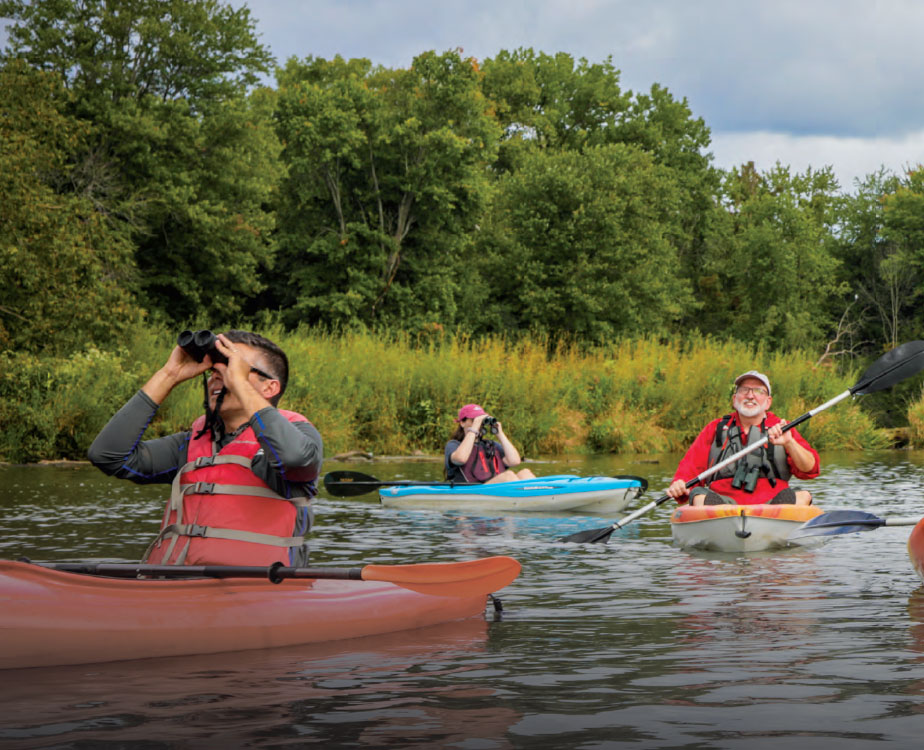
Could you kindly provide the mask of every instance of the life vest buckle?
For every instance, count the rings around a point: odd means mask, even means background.
[[[204,482],[200,481],[195,483],[192,490],[193,494],[214,494],[215,490],[215,482]]]
[[[215,456],[201,456],[196,458],[194,464],[195,468],[199,468],[206,467],[214,465]]]
[[[189,524],[186,529],[185,535],[191,537],[206,537],[207,535],[208,527],[197,524]]]

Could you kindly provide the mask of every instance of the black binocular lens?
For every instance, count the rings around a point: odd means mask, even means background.
[[[186,330],[179,334],[177,344],[197,362],[202,362],[207,354],[210,358],[212,363],[227,363],[227,357],[220,352],[215,345],[217,336],[209,330],[202,330],[194,332]]]

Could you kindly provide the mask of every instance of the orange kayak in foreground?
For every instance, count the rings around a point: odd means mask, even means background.
[[[374,580],[289,579],[276,584],[264,579],[225,578],[167,579],[109,578],[54,570],[28,563],[0,560],[0,669],[74,664],[279,647],[360,637],[423,627],[484,614],[489,591],[466,590],[463,594],[450,596],[415,591],[396,583]],[[504,562],[510,571],[506,583],[516,578],[520,564],[509,558],[488,558]]]
[[[671,515],[672,536],[681,548],[712,550],[726,552],[750,552],[768,550],[817,542],[819,538],[809,538],[790,541],[788,536],[804,523],[821,514],[822,510],[814,505],[800,506],[785,504],[745,505],[728,505],[695,506],[681,505]]]
[[[908,540],[908,553],[914,569],[923,582],[924,580],[924,517],[913,528]]]

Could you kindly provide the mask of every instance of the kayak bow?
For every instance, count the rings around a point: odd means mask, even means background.
[[[752,552],[801,545],[812,540],[792,541],[789,536],[808,520],[822,513],[821,509],[814,506],[802,506],[783,504],[749,505],[734,505],[679,506],[672,515],[671,522],[673,538],[681,548],[712,550],[726,552]]]
[[[404,587],[423,583],[412,574],[402,573],[402,584],[375,580],[377,570],[393,566],[365,566],[364,580],[287,579],[275,584],[268,579],[200,578],[189,580],[128,579],[93,576],[56,570],[21,562],[0,561],[0,668],[17,668],[223,652],[323,642],[413,629],[483,614],[488,594],[515,578],[521,566],[511,558],[495,557],[481,584],[467,589],[462,595],[422,593]],[[449,578],[454,565],[460,566],[457,579],[472,582],[471,568],[463,562],[438,564]],[[407,570],[416,566],[395,566]]]

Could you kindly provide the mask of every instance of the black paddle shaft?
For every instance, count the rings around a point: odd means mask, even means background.
[[[152,577],[157,578],[192,578],[196,577],[217,578],[264,578],[276,583],[288,578],[315,579],[343,579],[362,580],[362,568],[299,568],[283,566],[280,562],[269,566],[236,566],[212,565],[190,566],[119,563],[34,563],[40,566],[60,571],[89,575],[124,578]]]
[[[327,473],[324,477],[324,487],[331,495],[343,497],[362,495],[383,487],[394,486],[400,487],[409,486],[444,486],[448,487],[463,486],[473,483],[461,481],[448,481],[442,482],[407,480],[399,480],[383,481],[364,473],[352,471],[335,471]]]

